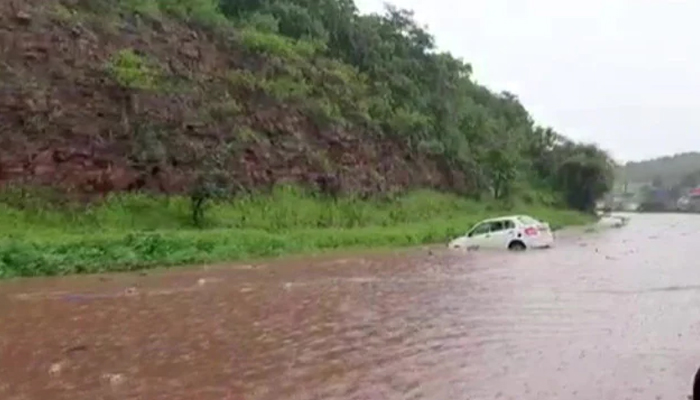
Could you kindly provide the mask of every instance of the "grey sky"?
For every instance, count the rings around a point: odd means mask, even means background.
[[[472,63],[477,81],[495,90],[507,90],[515,93],[532,113],[538,123],[549,125],[573,139],[598,143],[620,161],[635,160],[679,152],[700,150],[700,17],[700,0],[688,0],[392,0],[392,4],[415,11],[417,20],[436,36],[438,46]],[[382,11],[383,0],[355,0],[362,13]]]

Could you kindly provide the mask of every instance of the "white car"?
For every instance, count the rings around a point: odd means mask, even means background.
[[[455,239],[448,244],[448,248],[473,250],[481,248],[519,250],[524,250],[530,248],[546,248],[552,246],[554,237],[548,223],[542,222],[526,215],[515,215],[489,219],[480,222],[475,225],[463,236]]]

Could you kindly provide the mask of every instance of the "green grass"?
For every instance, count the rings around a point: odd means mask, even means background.
[[[425,191],[415,192],[391,201],[363,201],[351,199],[332,200],[307,194],[293,188],[278,188],[269,195],[252,195],[214,204],[207,211],[206,229],[196,229],[191,224],[188,199],[177,197],[152,197],[144,195],[113,196],[97,205],[49,207],[47,201],[13,193],[0,196],[0,223],[4,227],[0,239],[0,277],[57,275],[138,270],[151,267],[229,261],[346,249],[365,249],[383,247],[401,247],[442,242],[461,234],[481,219],[501,214],[526,213],[547,221],[555,227],[588,223],[592,218],[576,212],[535,206],[520,206],[507,210],[445,194]]]

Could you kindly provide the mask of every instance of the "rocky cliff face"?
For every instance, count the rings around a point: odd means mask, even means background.
[[[242,51],[225,41],[173,21],[145,22],[137,18],[100,18],[75,12],[81,1],[28,0],[20,1],[0,0],[0,182],[45,185],[83,194],[102,194],[115,191],[146,190],[177,194],[187,191],[201,172],[214,165],[235,185],[245,188],[266,187],[276,183],[289,182],[322,187],[334,191],[367,193],[412,187],[446,187],[452,185],[437,165],[426,157],[412,153],[403,144],[358,130],[324,123],[299,107],[233,89],[227,78],[231,70],[242,68],[264,68],[265,59]],[[152,79],[128,89],[109,71],[119,56],[133,55],[148,62],[148,66],[139,69],[147,79],[149,70],[158,70],[157,85]]]

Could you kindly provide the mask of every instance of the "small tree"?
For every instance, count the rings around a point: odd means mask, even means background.
[[[559,184],[563,191],[570,206],[581,211],[593,211],[595,207],[595,202],[612,188],[614,171],[614,167],[610,158],[605,152],[592,145],[576,145],[569,148],[571,155],[565,159],[558,170]]]
[[[193,225],[200,228],[205,225],[206,210],[211,200],[226,198],[230,193],[227,177],[222,173],[214,172],[205,172],[198,176],[190,192],[190,200],[191,216]]]
[[[231,193],[231,189],[230,180],[224,165],[223,159],[218,153],[214,152],[213,155],[208,152],[203,160],[201,169],[198,173],[194,183],[190,191],[190,200],[191,216],[193,225],[200,228],[205,225],[206,214],[206,210],[211,200],[225,198]]]

